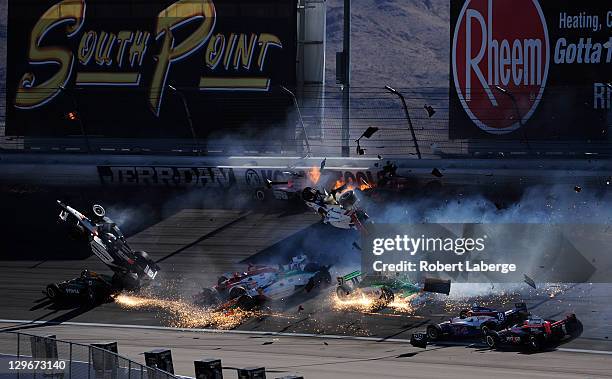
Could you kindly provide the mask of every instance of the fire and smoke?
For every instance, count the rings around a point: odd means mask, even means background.
[[[170,326],[181,328],[197,328],[212,327],[220,329],[232,329],[238,326],[247,319],[258,315],[257,312],[235,309],[220,311],[209,309],[201,308],[182,300],[172,300],[126,294],[120,294],[115,298],[115,302],[125,309],[157,309],[163,312]]]

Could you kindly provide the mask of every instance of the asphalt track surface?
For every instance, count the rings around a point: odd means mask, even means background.
[[[0,320],[36,320],[44,323],[4,323],[1,330],[20,330],[33,333],[57,333],[59,338],[82,341],[119,340],[121,352],[134,358],[146,348],[171,347],[181,374],[193,375],[192,361],[207,355],[221,357],[227,367],[244,367],[254,364],[261,364],[280,373],[299,372],[310,378],[428,377],[482,377],[491,375],[537,377],[606,377],[612,374],[611,355],[596,352],[612,352],[612,325],[609,299],[610,287],[603,285],[569,287],[553,297],[535,292],[522,297],[532,311],[546,318],[559,318],[567,312],[575,312],[584,325],[584,331],[580,337],[564,344],[556,351],[530,355],[513,352],[488,352],[476,346],[432,347],[423,352],[411,347],[405,342],[414,331],[422,331],[428,323],[444,321],[456,311],[441,304],[426,307],[415,314],[405,315],[385,311],[374,314],[351,311],[331,311],[328,304],[333,288],[284,304],[281,315],[277,312],[247,320],[235,329],[253,334],[214,334],[199,332],[127,328],[116,329],[70,325],[56,326],[64,322],[130,325],[163,327],[168,325],[164,312],[148,309],[125,309],[114,303],[104,304],[94,309],[56,307],[46,302],[41,292],[48,283],[76,277],[83,268],[104,272],[106,268],[95,256],[82,260],[4,261],[0,263],[0,286],[3,297]],[[245,259],[265,259],[278,246],[307,230],[317,227],[318,217],[310,213],[225,210],[184,209],[130,237],[132,247],[145,250],[162,265],[164,280],[180,284],[169,290],[187,298],[202,286],[213,284],[217,275],[243,268]],[[295,337],[291,333],[369,337],[370,339],[350,340]],[[505,296],[493,304],[510,308],[514,299]],[[307,233],[300,245],[312,244]],[[284,335],[266,336],[264,332],[276,332]]]

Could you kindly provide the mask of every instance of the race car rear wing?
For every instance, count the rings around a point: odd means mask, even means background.
[[[346,283],[352,283],[353,285],[357,285],[360,281],[362,275],[361,271],[358,270],[341,277],[337,277],[338,285],[343,285]]]
[[[434,278],[425,278],[423,284],[423,291],[428,292],[438,293],[442,294],[449,295],[451,286],[451,280],[445,280]]]

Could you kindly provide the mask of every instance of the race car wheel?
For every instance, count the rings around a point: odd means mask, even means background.
[[[427,328],[427,336],[429,340],[434,341],[438,340],[441,336],[441,331],[439,327],[434,325],[429,325]]]
[[[262,201],[266,200],[266,195],[264,191],[260,189],[255,192],[255,199],[259,201],[260,201],[264,202]]]
[[[529,346],[530,350],[536,352],[541,350],[543,345],[543,339],[541,336],[537,335],[531,335],[529,338]]]
[[[54,301],[58,299],[60,295],[60,291],[58,286],[55,284],[51,284],[47,286],[46,291],[45,291],[47,296],[50,300]]]
[[[567,333],[571,338],[575,338],[579,336],[582,334],[582,330],[583,328],[581,323],[574,317],[572,318],[567,320],[566,324],[565,325],[565,329]]]
[[[495,330],[495,325],[492,323],[486,323],[482,325],[481,328],[482,335],[486,336],[488,334],[492,331]]]
[[[236,305],[239,308],[243,310],[250,310],[255,307],[257,302],[256,301],[252,296],[248,295],[245,294],[237,298]]]
[[[208,307],[217,303],[218,299],[216,293],[216,291],[210,288],[203,288],[202,291],[194,296],[194,303],[199,306]]]
[[[498,347],[499,343],[499,337],[497,333],[492,332],[494,333],[489,333],[485,335],[485,342],[490,349],[495,349]]]
[[[345,285],[341,285],[337,287],[336,292],[338,298],[343,299],[350,295],[351,293],[351,289],[349,286]]]
[[[242,296],[247,295],[247,292],[245,288],[243,287],[238,286],[236,287],[232,287],[229,292],[229,298],[232,299],[236,299]]]

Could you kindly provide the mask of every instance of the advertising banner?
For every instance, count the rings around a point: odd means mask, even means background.
[[[595,0],[576,1],[560,0],[451,0],[451,9],[450,138],[553,139],[598,139],[607,137],[608,112],[611,108],[612,90],[612,9],[610,2]]]
[[[116,137],[147,137],[184,136],[186,119],[190,116],[199,135],[227,127],[269,125],[284,122],[286,109],[292,103],[285,95],[273,90],[280,85],[295,86],[296,26],[297,15],[295,0],[122,0],[118,1],[98,0],[10,0],[8,30],[7,135],[48,136],[79,134],[72,121],[78,117],[83,121],[87,134]]]

